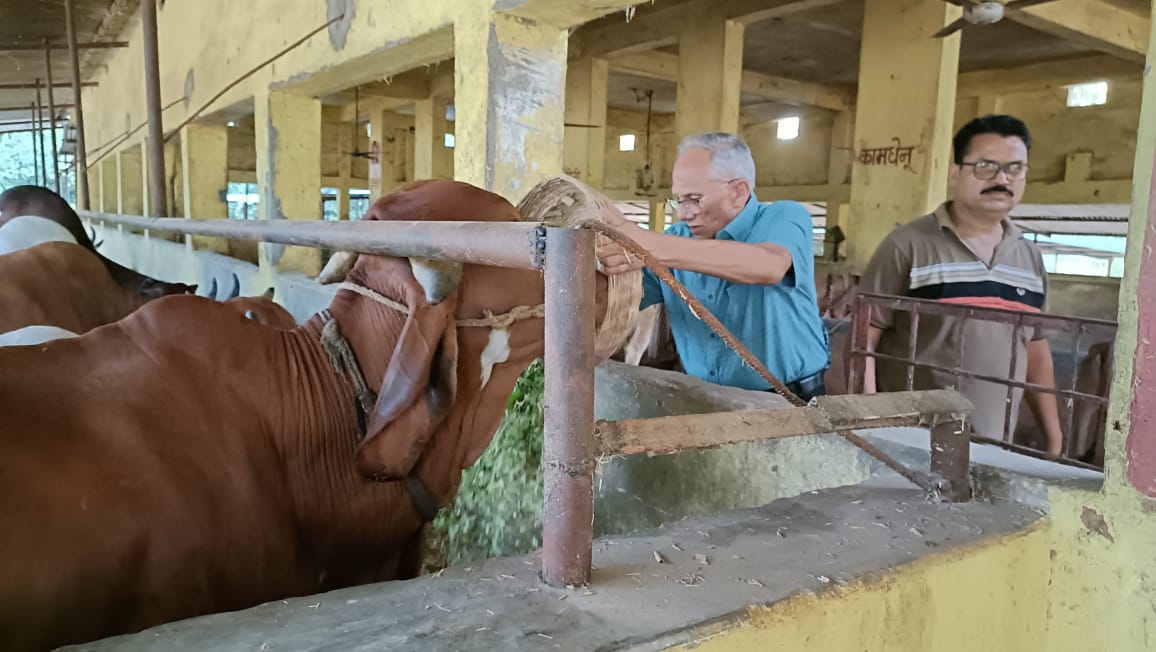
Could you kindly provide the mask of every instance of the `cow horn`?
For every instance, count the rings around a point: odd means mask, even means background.
[[[275,295],[275,287],[269,287],[261,296],[266,299],[273,300]]]
[[[317,281],[322,284],[328,284],[343,281],[348,273],[356,262],[358,257],[357,252],[352,252],[338,251],[333,254],[317,277]]]
[[[232,287],[228,295],[224,300],[229,300],[238,297],[240,293],[240,284],[239,279],[236,273],[232,274],[233,283]]]
[[[463,266],[461,262],[435,260],[424,258],[409,257],[414,276],[425,292],[427,301],[432,305],[436,305],[440,303],[457,288],[460,281]]]
[[[216,279],[217,278],[213,277],[210,282],[209,287],[207,291],[204,295],[198,295],[207,298],[216,299],[217,284]]]

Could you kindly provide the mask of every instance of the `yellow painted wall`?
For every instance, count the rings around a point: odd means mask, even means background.
[[[1052,518],[1026,532],[920,560],[868,579],[815,595],[796,597],[768,607],[753,607],[735,622],[702,629],[693,643],[675,649],[701,652],[757,650],[761,652],[973,652],[977,650],[1070,652],[1117,651],[1139,652],[1156,649],[1156,585],[1150,579],[1152,550],[1156,548],[1156,520],[1134,496],[1055,491]]]
[[[186,80],[192,70],[192,96],[176,104],[164,112],[165,125],[174,126],[245,72],[328,21],[326,2],[305,3],[287,12],[283,3],[222,0],[201,0],[197,2],[168,2],[158,10],[162,106],[185,96]],[[352,84],[357,78],[376,79],[452,55],[452,36],[449,29],[464,0],[450,2],[356,3],[356,17],[342,47],[335,46],[325,30],[238,84],[215,103],[212,111],[250,100],[257,89],[303,81],[310,73],[322,72]],[[143,123],[146,115],[140,19],[134,17],[120,36],[130,47],[109,51],[105,64],[93,78],[100,86],[83,90],[90,151],[125,132],[126,113],[132,125]],[[143,130],[124,144],[139,143]],[[98,110],[94,107],[119,107],[115,110]]]
[[[1073,108],[1066,107],[1066,91],[1060,90],[1004,95],[1001,109],[1026,121],[1033,137],[1031,182],[1060,182],[1064,181],[1065,159],[1069,153],[1092,152],[1091,180],[1130,180],[1139,115],[1141,85],[1138,80],[1111,83],[1107,105]],[[788,141],[777,140],[775,121],[751,123],[745,120],[740,132],[752,149],[756,165],[758,186],[819,186],[827,184],[834,113],[818,110],[800,110],[801,121],[799,138]],[[632,189],[634,170],[641,165],[645,128],[645,112],[611,109],[608,113],[605,186],[608,191]],[[658,114],[652,120],[655,168],[658,185],[669,189],[671,167],[676,153],[673,114]],[[1092,195],[1091,185],[1083,192],[1073,185],[1066,194],[1038,191],[1025,201],[1083,201],[1091,203],[1106,200]],[[953,131],[975,116],[977,102],[975,97],[964,97],[957,100]],[[624,133],[636,133],[636,152],[618,152],[618,136]],[[1122,198],[1110,198],[1106,201],[1127,201]]]

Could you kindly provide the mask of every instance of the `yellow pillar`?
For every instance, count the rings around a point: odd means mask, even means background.
[[[677,138],[692,134],[710,131],[738,132],[741,85],[743,38],[744,26],[740,23],[728,20],[684,28],[679,35],[679,64],[675,124]]]
[[[119,181],[118,180],[118,165],[116,153],[106,157],[100,162],[101,188],[101,204],[105,212],[116,212],[117,208],[118,192]]]
[[[140,149],[131,147],[118,153],[117,158],[118,173],[117,212],[122,214],[137,215],[144,215],[144,205],[142,201],[142,154]]]
[[[648,221],[649,230],[657,232],[663,232],[666,227],[666,203],[664,199],[649,199]]]
[[[977,99],[977,106],[976,117],[987,115],[1003,113],[1002,105],[1003,96],[995,94],[980,95]]]
[[[360,143],[353,138],[352,124],[343,123],[339,132],[338,141],[338,157],[337,161],[338,173],[337,199],[338,211],[338,220],[349,221],[349,193],[352,177],[353,157],[348,153],[356,150],[361,151]],[[361,133],[359,127],[356,132]]]
[[[562,171],[562,158],[567,37],[567,30],[485,11],[464,11],[455,22],[455,73],[456,143],[454,153],[455,178],[498,193],[515,204],[536,182]]]
[[[586,58],[571,62],[568,67],[565,96],[565,122],[575,126],[566,127],[563,156],[565,169],[588,185],[599,190],[603,189],[605,160],[608,80],[608,61],[604,59]]]
[[[148,166],[142,163],[147,160],[148,153],[146,141],[142,140],[142,142],[135,148],[137,153],[136,155],[142,162],[140,168],[141,172],[140,187],[140,195],[141,199],[142,215],[147,215],[146,209],[150,206],[149,199],[149,175]]]
[[[164,144],[166,186],[168,190],[166,194],[168,203],[167,212],[170,217],[184,217],[184,187],[181,156],[179,139],[175,142],[171,140]],[[168,237],[176,241],[184,241],[181,236],[174,234]]]
[[[416,100],[414,104],[414,119],[415,123],[414,138],[414,179],[429,179],[434,177],[434,166],[435,146],[441,148],[442,144],[438,127],[445,119],[439,120],[435,110],[440,106],[444,114],[444,104],[431,98]]]
[[[228,188],[228,128],[222,125],[200,124],[193,123],[181,128],[181,161],[183,196],[183,215],[187,218],[219,218],[224,219],[228,217],[228,206],[223,194]],[[228,254],[228,239],[192,236],[193,245],[197,248]]]
[[[95,165],[89,164],[85,177],[87,180],[87,187],[89,190],[89,205],[91,210],[102,212],[103,208],[100,198],[101,188],[101,176],[99,163]]]
[[[318,99],[276,91],[262,90],[255,95],[255,132],[257,185],[262,219],[320,220],[321,105]],[[320,249],[263,243],[261,250],[262,267],[275,266],[278,271],[292,271],[315,277],[321,270]]]
[[[960,37],[958,33],[940,40],[929,36],[962,13],[958,7],[936,0],[866,0],[854,134],[855,159],[852,168],[851,211],[847,245],[849,259],[858,271],[863,269],[879,243],[899,223],[906,223],[934,209],[945,199],[948,168],[950,160]]]

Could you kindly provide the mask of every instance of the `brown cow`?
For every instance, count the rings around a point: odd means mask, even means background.
[[[104,266],[117,284],[126,289],[147,298],[156,298],[173,294],[193,294],[196,290],[196,285],[166,282],[143,275],[100,254],[85,230],[79,217],[62,197],[47,188],[30,185],[12,187],[0,194],[0,226],[15,217],[26,215],[40,216],[59,224],[69,231],[77,244],[91,251]]]
[[[327,309],[290,332],[263,327],[221,304],[190,296],[165,297],[150,303],[119,322],[81,336],[37,346],[0,349],[0,634],[7,650],[39,649],[139,630],[154,624],[362,583],[412,577],[420,564],[419,529],[456,494],[462,471],[476,461],[493,437],[516,379],[543,351],[543,319],[530,315],[507,324],[491,321],[521,306],[538,306],[545,299],[541,272],[459,265],[457,289],[435,277],[422,287],[405,258],[359,256]],[[457,181],[415,182],[379,200],[364,219],[515,220],[518,211],[502,198]],[[598,275],[596,316],[605,313],[606,281]],[[426,294],[438,288],[449,293],[430,304]],[[462,319],[487,319],[487,324],[454,324]]]
[[[64,242],[48,242],[0,256],[0,333],[11,331],[31,325],[55,326],[76,333],[83,333],[99,326],[117,321],[160,295],[155,292],[163,287],[156,283],[143,293],[117,284],[98,256],[82,245]]]

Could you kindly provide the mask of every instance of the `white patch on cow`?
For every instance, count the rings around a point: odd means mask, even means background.
[[[6,254],[35,246],[42,243],[56,241],[76,244],[76,240],[65,227],[49,219],[32,215],[25,215],[15,217],[0,226],[0,255]]]
[[[488,382],[494,365],[508,360],[510,352],[509,345],[509,333],[507,329],[492,329],[486,346],[481,355],[481,367],[482,371],[481,378],[482,383],[481,387],[484,388]]]
[[[39,344],[52,340],[72,338],[78,336],[77,334],[65,329],[49,325],[32,325],[0,334],[0,346],[18,346]]]

